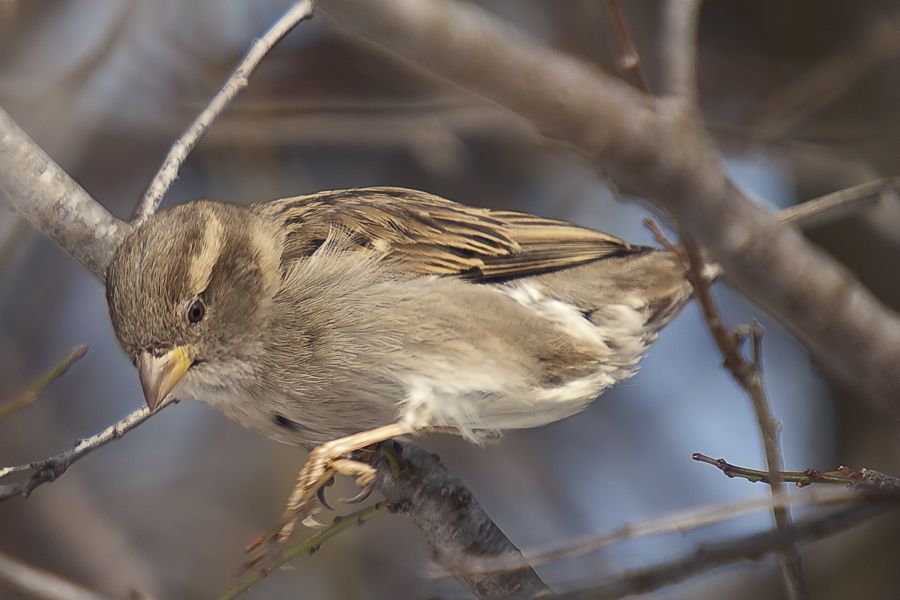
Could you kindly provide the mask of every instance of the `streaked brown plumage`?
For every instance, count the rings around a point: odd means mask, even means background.
[[[295,513],[311,510],[314,493],[339,457],[383,438],[435,428],[448,428],[475,439],[485,432],[542,425],[579,412],[606,388],[635,374],[639,361],[660,330],[688,300],[690,289],[677,259],[670,254],[560,221],[520,213],[467,207],[423,192],[396,188],[368,188],[317,193],[244,207],[199,200],[153,216],[125,239],[108,269],[107,290],[112,321],[123,348],[138,365],[148,404],[155,409],[170,392],[210,403],[238,422],[282,442],[308,445],[348,436],[317,448],[301,476],[276,539],[289,535]]]
[[[288,537],[296,517],[314,510],[316,492],[334,471],[346,472],[365,485],[372,480],[371,468],[345,459],[355,450],[392,437],[441,427],[477,439],[482,432],[541,425],[578,413],[605,389],[633,375],[651,342],[691,296],[680,261],[669,252],[633,245],[612,236],[559,221],[521,213],[466,207],[423,192],[396,188],[367,188],[316,193],[244,207],[198,200],[152,216],[128,236],[117,251],[107,273],[107,293],[112,322],[121,345],[138,367],[148,405],[157,409],[170,392],[208,402],[238,422],[284,443],[318,445],[309,456],[273,541]],[[786,221],[815,216],[819,207],[782,214]]]
[[[578,391],[571,407],[564,398],[546,414],[547,421],[579,411],[599,391],[634,372],[637,362],[658,331],[687,299],[689,288],[676,261],[671,255],[564,222],[521,213],[467,207],[423,192],[396,188],[368,188],[325,192],[269,202],[244,208],[207,202],[190,203],[154,217],[124,242],[109,270],[109,308],[121,342],[136,361],[142,352],[158,355],[176,346],[195,344],[192,367],[179,388],[220,406],[232,417],[284,442],[317,442],[396,419],[411,384],[391,377],[391,364],[377,365],[389,372],[377,381],[366,380],[366,360],[386,359],[410,377],[418,370],[403,355],[413,343],[439,358],[441,344],[495,342],[494,351],[525,354],[533,363],[533,374],[516,374],[540,386],[554,381],[561,388],[593,373],[602,362],[616,365],[617,372]],[[341,361],[313,370],[317,356],[306,356],[300,342],[313,332],[321,339],[336,338],[337,352],[354,354],[360,389],[341,390],[342,399],[328,402],[329,389],[317,389],[318,402],[304,391],[318,386]],[[374,299],[368,317],[401,302],[417,312],[415,323],[390,310],[371,323],[359,316],[325,326],[322,322],[330,309],[340,314],[342,303],[370,294]],[[233,371],[248,371],[248,364],[268,369],[251,380],[257,387],[245,390],[246,400],[216,402],[217,390],[235,391],[245,380],[227,384]],[[186,325],[181,304],[202,296],[211,313],[227,312],[210,324]],[[474,412],[494,414],[496,405],[508,400],[496,384],[466,393],[484,398]],[[318,267],[293,283],[306,294],[287,303],[279,301],[298,292],[284,289],[288,273],[323,257]],[[439,418],[437,425],[458,425],[468,432],[482,428],[475,414],[470,424]],[[340,407],[338,415],[305,412],[306,404]],[[633,316],[629,331],[617,332],[622,310]],[[366,396],[373,389],[387,397],[357,403],[353,396]],[[319,306],[332,290],[342,288],[345,297],[330,297],[331,307]],[[503,424],[488,418],[485,429],[504,429]],[[529,407],[528,426],[542,421]],[[370,341],[346,339],[356,329]],[[368,357],[349,352],[348,347],[367,348]],[[584,329],[578,336],[566,331],[567,325]],[[554,317],[540,314],[546,310],[564,311]],[[428,306],[420,306],[423,297],[435,295]],[[465,331],[475,324],[484,329],[481,333]],[[378,351],[374,340],[392,350]],[[379,408],[371,418],[365,418],[372,406]],[[248,420],[248,412],[267,413]],[[345,373],[347,387],[354,378]]]
[[[255,208],[282,222],[287,235],[284,261],[304,257],[322,243],[333,228],[348,232],[350,241],[361,248],[385,253],[398,269],[412,274],[455,276],[478,282],[488,282],[540,274],[588,263],[603,258],[632,254],[649,250],[603,233],[575,226],[567,222],[522,213],[469,207],[426,193],[408,189],[383,187],[354,190],[328,191],[301,197],[287,198],[259,205]]]

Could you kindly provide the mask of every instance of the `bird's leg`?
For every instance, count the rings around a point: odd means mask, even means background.
[[[288,501],[278,530],[266,536],[259,536],[246,548],[251,557],[248,566],[255,566],[265,557],[258,554],[261,549],[263,555],[273,546],[281,543],[288,539],[294,530],[297,520],[310,516],[316,507],[317,493],[322,486],[326,485],[336,472],[354,478],[361,487],[366,488],[374,482],[375,469],[366,463],[350,459],[349,455],[358,450],[400,436],[412,433],[414,429],[407,424],[395,423],[354,434],[321,444],[312,450],[306,463],[299,473],[297,481]]]

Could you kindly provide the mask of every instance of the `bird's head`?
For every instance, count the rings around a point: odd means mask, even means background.
[[[280,280],[278,237],[263,219],[247,208],[207,201],[194,201],[154,215],[133,230],[118,248],[108,268],[106,284],[110,316],[119,342],[138,369],[146,401],[151,410],[156,410],[180,382],[200,372],[212,373],[227,368],[252,353],[268,315],[268,310]]]

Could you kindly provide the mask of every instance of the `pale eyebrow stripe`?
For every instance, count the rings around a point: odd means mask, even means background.
[[[201,243],[200,253],[195,256],[191,262],[188,277],[191,293],[196,294],[201,293],[208,287],[212,273],[221,253],[223,242],[223,225],[213,212],[208,212]]]

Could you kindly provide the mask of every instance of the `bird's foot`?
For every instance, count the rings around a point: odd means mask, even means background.
[[[299,473],[296,483],[282,515],[279,528],[275,531],[257,536],[246,548],[247,560],[244,566],[245,571],[255,568],[267,569],[279,552],[282,545],[292,534],[298,520],[309,526],[322,526],[312,519],[320,509],[320,504],[330,508],[324,496],[324,488],[331,484],[336,473],[354,478],[362,490],[359,494],[346,500],[351,503],[361,502],[367,498],[373,488],[376,471],[371,465],[349,458],[353,452],[369,446],[410,432],[409,428],[399,423],[362,432],[322,444],[312,450],[306,463]]]

